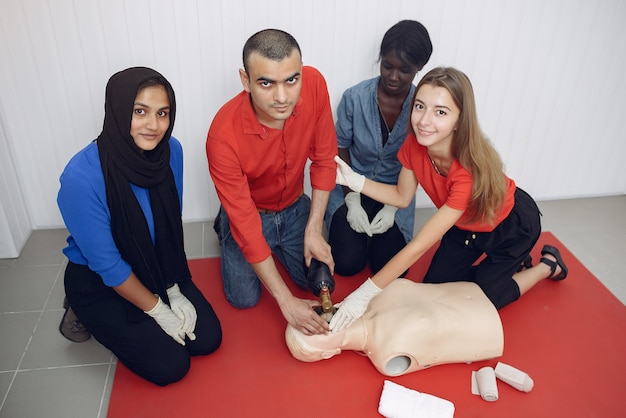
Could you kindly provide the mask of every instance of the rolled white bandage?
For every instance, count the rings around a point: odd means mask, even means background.
[[[496,377],[520,391],[526,392],[530,392],[534,385],[532,378],[526,373],[514,367],[504,363],[498,362],[495,368],[495,373]]]
[[[419,392],[387,380],[385,380],[379,404],[378,412],[386,418],[415,418],[419,417],[440,418],[453,418],[454,414],[454,404],[447,400],[428,394]]]
[[[491,402],[498,400],[498,391],[495,372],[493,368],[487,366],[472,372],[472,394],[476,395],[480,395],[483,400]]]

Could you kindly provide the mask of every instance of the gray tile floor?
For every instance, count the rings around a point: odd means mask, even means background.
[[[15,259],[0,259],[0,385],[0,417],[106,417],[116,361],[114,356],[92,339],[80,344],[69,342],[58,333],[58,324],[63,312],[63,274],[66,261],[60,250],[65,244],[66,230],[38,230],[33,232],[19,258]],[[554,233],[582,263],[597,277],[626,305],[626,282],[623,278],[626,265],[626,196],[538,202],[543,214],[543,229]],[[211,257],[220,254],[211,222],[185,224],[185,244],[189,258]],[[432,213],[434,209],[418,209],[416,228]]]

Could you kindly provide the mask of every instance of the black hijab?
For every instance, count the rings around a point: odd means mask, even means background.
[[[123,259],[130,264],[133,272],[148,289],[168,302],[166,290],[170,285],[190,279],[184,248],[180,203],[170,164],[170,148],[169,141],[175,120],[176,106],[173,88],[161,74],[149,68],[133,67],[114,74],[107,83],[105,101],[105,115],[103,129],[97,140],[99,156],[105,180],[107,201],[111,216],[111,227],[114,240]],[[137,94],[142,88],[156,85],[165,87],[170,103],[170,124],[161,141],[154,150],[142,152],[135,144],[130,132],[134,103]],[[130,183],[148,189],[154,221],[155,239],[153,244],[145,216],[130,186]]]

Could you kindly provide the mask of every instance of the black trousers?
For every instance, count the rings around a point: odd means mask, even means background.
[[[335,263],[335,273],[344,276],[352,276],[362,271],[369,261],[372,274],[376,273],[407,244],[405,239],[399,228],[395,223],[389,230],[382,234],[376,234],[371,237],[364,233],[358,233],[351,228],[347,220],[347,208],[345,204],[336,210],[333,216],[329,230],[329,242]],[[368,216],[370,222],[384,205],[364,195],[361,195],[361,204]]]
[[[210,354],[220,346],[222,338],[221,325],[211,305],[191,280],[179,284],[181,293],[194,305],[197,313],[197,321],[195,330],[196,340],[192,341],[186,338],[186,345],[182,346],[165,333],[157,323],[149,316],[138,310],[140,316],[129,310],[129,304],[111,288],[103,284],[101,277],[86,266],[69,262],[65,272],[65,290],[70,305],[85,328],[102,344],[114,353],[120,361],[132,371],[147,380],[161,386],[178,381],[186,375],[190,366],[190,356]]]
[[[443,237],[424,279],[424,283],[439,283],[457,281],[469,281],[477,283],[498,310],[521,297],[519,287],[512,277],[520,265],[535,245],[541,232],[540,218],[541,214],[534,200],[521,189],[517,188],[515,195],[515,203],[510,215],[491,232],[473,232],[453,227]],[[479,264],[473,265],[484,254],[485,258]]]

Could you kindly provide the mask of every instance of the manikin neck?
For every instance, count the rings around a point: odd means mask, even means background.
[[[362,316],[356,320],[348,327],[344,331],[340,345],[342,351],[346,350],[359,351],[365,351],[367,344],[367,329],[364,317]]]

